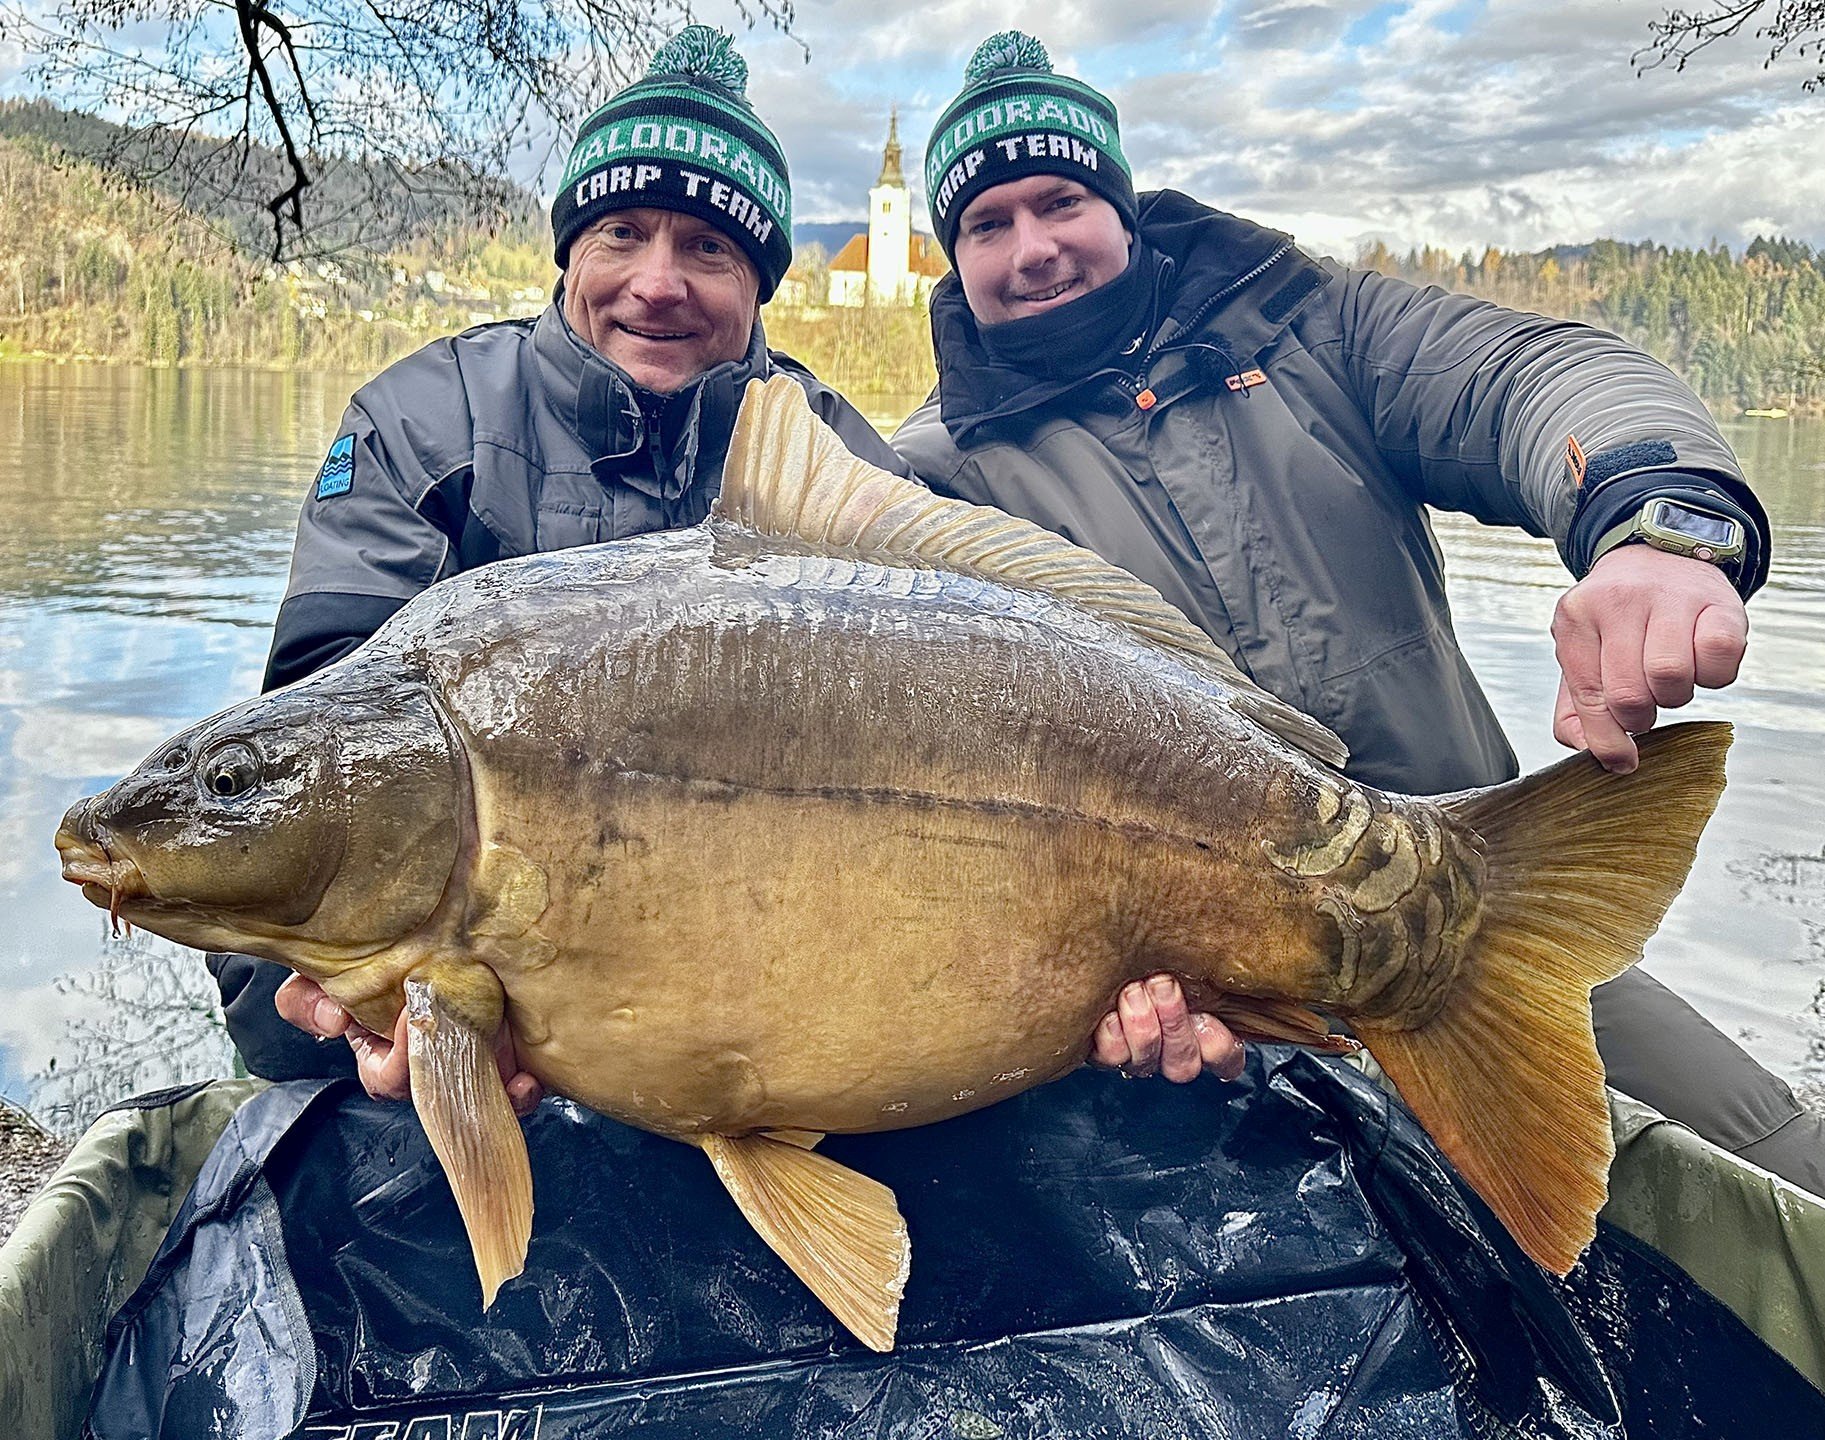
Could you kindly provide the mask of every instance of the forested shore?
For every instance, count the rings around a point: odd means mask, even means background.
[[[28,127],[0,125],[0,358],[41,357],[178,365],[240,365],[372,371],[434,338],[491,320],[538,313],[555,277],[542,217],[524,210],[485,230],[444,222],[378,254],[355,245],[332,257],[274,267],[253,254],[232,227],[66,152]],[[1549,315],[1590,321],[1638,343],[1681,373],[1720,415],[1756,409],[1825,414],[1825,256],[1801,241],[1757,238],[1739,257],[1720,245],[1698,250],[1604,240],[1532,253],[1363,250],[1353,263]],[[844,389],[861,396],[921,392],[932,384],[929,332],[922,312],[896,307],[787,309],[775,304],[767,310],[768,338]]]

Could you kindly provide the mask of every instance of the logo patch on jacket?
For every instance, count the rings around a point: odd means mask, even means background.
[[[355,436],[345,435],[337,438],[330,448],[317,477],[315,494],[318,501],[347,493],[352,488]]]

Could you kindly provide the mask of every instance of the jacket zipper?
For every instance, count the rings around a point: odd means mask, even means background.
[[[1288,241],[1251,269],[1206,299],[1192,314],[1180,329],[1180,335],[1191,335],[1211,311],[1222,301],[1259,277],[1294,249],[1294,242]],[[1157,400],[1145,378],[1155,357],[1178,342],[1165,345],[1155,341],[1147,350],[1135,372],[1126,382],[1134,397],[1137,407],[1143,410],[1151,409]]]

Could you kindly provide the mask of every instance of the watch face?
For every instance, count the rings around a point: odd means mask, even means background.
[[[1660,500],[1651,518],[1659,527],[1700,543],[1720,548],[1728,547],[1737,540],[1740,527],[1734,519],[1689,508],[1672,501]]]
[[[1673,504],[1668,500],[1663,500],[1658,514],[1653,517],[1654,523],[1700,541],[1707,546],[1722,546],[1736,538],[1736,520],[1729,520],[1721,515],[1713,515]]]

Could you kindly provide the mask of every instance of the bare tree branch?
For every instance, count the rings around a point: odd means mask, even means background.
[[[1733,39],[1758,20],[1751,33],[1768,47],[1764,69],[1788,54],[1820,67],[1817,72],[1802,82],[1802,88],[1813,93],[1825,85],[1825,0],[1717,0],[1698,9],[1670,8],[1647,27],[1654,38],[1630,57],[1640,74],[1670,64],[1675,71],[1683,71],[1691,58],[1720,41]]]
[[[64,106],[90,111],[122,126],[120,144],[103,162],[196,199],[244,234],[259,216],[274,262],[297,260],[395,242],[442,217],[497,224],[512,206],[509,161],[542,165],[592,108],[639,73],[653,48],[696,14],[691,0],[256,0],[0,0],[0,36],[25,50],[40,88]],[[721,0],[733,22],[791,33],[794,0]]]

